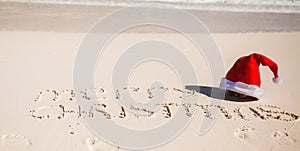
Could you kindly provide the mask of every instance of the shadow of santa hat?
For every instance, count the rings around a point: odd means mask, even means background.
[[[279,84],[283,83],[282,82],[282,78],[279,77],[278,72],[278,65],[273,61],[265,56],[262,55],[257,53],[253,53],[253,54],[239,58],[228,72],[226,75],[226,77],[221,79],[220,88],[222,89],[229,90],[242,94],[254,97],[258,99],[262,97],[263,95],[263,89],[259,87],[261,84],[259,66],[261,64],[264,66],[268,66],[273,73],[274,75],[273,79],[272,79],[274,83]]]

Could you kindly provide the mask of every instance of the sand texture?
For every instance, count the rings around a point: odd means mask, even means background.
[[[113,74],[114,65],[126,48],[144,40],[158,39],[173,45],[187,57],[192,64],[199,82],[192,85],[208,89],[213,89],[218,87],[212,80],[206,57],[185,37],[178,33],[158,32],[137,32],[121,33],[110,42],[99,57],[94,72],[94,86],[75,90],[73,86],[73,72],[78,50],[86,34],[84,28],[77,26],[65,32],[62,30],[66,27],[52,27],[50,23],[48,31],[43,20],[38,19],[33,22],[32,18],[19,18],[27,27],[22,29],[17,26],[7,29],[3,28],[11,24],[18,17],[11,14],[0,14],[0,66],[1,72],[0,85],[0,150],[6,151],[25,150],[32,151],[45,150],[49,151],[78,150],[96,151],[109,150],[129,150],[113,142],[108,142],[94,133],[83,121],[102,117],[106,120],[111,121],[130,129],[151,129],[171,121],[180,110],[183,118],[190,119],[189,125],[171,141],[150,149],[154,151],[179,150],[203,151],[208,150],[226,150],[265,151],[269,150],[280,151],[297,151],[300,147],[299,101],[300,93],[299,49],[300,33],[296,31],[282,32],[267,31],[249,32],[224,32],[211,34],[222,55],[225,72],[229,70],[235,60],[241,56],[256,52],[266,55],[278,63],[280,76],[285,80],[281,86],[272,83],[272,75],[269,69],[265,67],[260,68],[261,73],[262,87],[265,91],[263,96],[259,101],[247,100],[243,101],[218,98],[211,102],[212,97],[202,91],[187,89],[182,84],[176,73],[166,64],[156,61],[150,61],[139,64],[128,76],[128,87],[113,88],[111,81]],[[126,91],[140,104],[133,104],[126,107],[117,103],[125,96]],[[151,110],[146,106],[141,105],[155,100],[162,91],[165,95],[162,102],[153,104]],[[202,133],[200,128],[204,121],[215,121],[212,126],[207,132]],[[90,107],[84,108],[77,103],[78,99],[92,103]],[[150,85],[157,80],[163,82],[163,86]],[[197,101],[192,103],[180,101],[184,99],[194,99]],[[35,24],[38,30],[30,28],[29,24]],[[119,136],[128,140],[129,136]]]

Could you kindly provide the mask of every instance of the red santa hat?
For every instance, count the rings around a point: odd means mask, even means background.
[[[227,73],[225,78],[222,78],[220,85],[220,88],[224,89],[229,90],[243,94],[257,98],[261,98],[263,94],[263,89],[259,87],[261,84],[259,66],[261,64],[264,66],[268,66],[273,73],[274,74],[273,81],[273,82],[277,84],[281,84],[283,80],[279,77],[278,72],[278,65],[273,61],[265,56],[262,55],[257,53],[254,53],[248,56],[244,56],[238,59],[233,66]]]

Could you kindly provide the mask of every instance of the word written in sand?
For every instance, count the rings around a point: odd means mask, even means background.
[[[78,118],[92,118],[102,116],[106,119],[124,119],[128,117],[149,118],[149,119],[158,113],[162,113],[162,117],[167,118],[172,118],[174,112],[180,108],[184,109],[186,116],[191,117],[193,116],[193,112],[191,112],[191,108],[200,109],[206,118],[214,119],[214,118],[211,112],[212,110],[216,109],[220,110],[225,119],[236,119],[249,120],[248,117],[252,116],[262,120],[268,120],[270,119],[283,121],[288,122],[297,120],[299,117],[299,115],[283,110],[279,107],[275,107],[267,105],[249,106],[241,106],[237,107],[230,111],[225,107],[217,104],[183,103],[174,103],[167,103],[155,104],[160,108],[162,112],[153,111],[144,107],[137,106],[131,105],[128,109],[123,106],[119,107],[119,111],[114,113],[110,112],[108,105],[104,103],[95,103],[83,109],[80,105],[75,107],[71,109],[64,104],[52,105],[45,107],[46,106],[39,107],[35,109],[30,110],[30,114],[33,118],[42,120],[43,119],[53,119],[51,118],[63,119],[67,117],[72,115]],[[143,112],[145,114],[136,114],[135,111]],[[46,108],[48,112],[43,112]]]
[[[64,96],[68,96],[66,100],[73,101],[77,99],[75,98],[81,98],[85,99],[89,101],[106,100],[110,98],[106,95],[106,91],[102,88],[92,88],[88,89],[80,90],[77,92],[72,89],[68,89],[60,91],[55,89],[49,89],[41,91],[35,99],[34,101],[37,102],[43,99],[43,97],[49,96],[51,100],[55,101],[62,100],[63,95]],[[153,92],[158,90],[166,92],[171,91],[178,92],[183,94],[192,95],[196,95],[195,91],[178,89],[178,88],[157,87],[152,87],[154,88],[150,88],[146,89],[147,94],[147,98],[151,100],[154,97]],[[114,94],[113,94],[115,99],[120,99],[121,95],[122,92],[127,90],[136,93],[140,93],[142,89],[133,87],[131,88],[125,88],[114,90]],[[179,97],[182,98],[182,96]]]
[[[108,97],[102,95],[106,91],[102,88],[93,88],[95,89],[84,90],[79,92],[81,97],[89,101],[93,100],[94,102],[89,106],[84,108],[80,105],[72,108],[72,109],[64,104],[52,105],[46,107],[44,106],[40,107],[30,110],[30,114],[33,118],[40,119],[49,119],[53,118],[62,119],[70,115],[74,115],[78,118],[93,118],[100,115],[108,119],[124,119],[128,117],[138,117],[151,118],[159,112],[157,111],[153,111],[144,106],[143,107],[134,105],[131,105],[127,108],[123,106],[119,106],[119,111],[114,113],[110,112],[108,105],[105,103],[99,103],[99,99],[107,99]],[[184,109],[186,116],[190,117],[194,116],[193,115],[192,109],[200,109],[206,118],[214,119],[211,111],[215,109],[220,110],[221,114],[227,119],[236,119],[249,120],[248,117],[253,116],[259,119],[264,120],[268,120],[270,119],[283,121],[288,122],[297,120],[299,117],[299,115],[284,110],[277,106],[268,105],[248,106],[241,106],[237,107],[230,111],[225,107],[217,104],[181,103],[170,102],[168,103],[160,103],[155,105],[161,109],[162,113],[162,117],[167,118],[171,118],[177,113],[173,110],[178,110],[180,107]],[[63,94],[65,94],[70,98],[66,99],[71,102],[75,102],[76,94],[74,90],[67,90],[61,91],[48,89],[39,93],[39,94],[35,100],[37,102],[41,100],[41,98],[48,94],[52,94],[51,102],[58,102],[58,100],[61,100]],[[188,94],[193,97],[198,97],[194,91],[177,89],[178,88],[171,88],[159,87],[155,88],[147,89],[148,98],[151,99],[155,97],[152,92],[156,90],[171,91],[175,91],[184,94]],[[118,99],[121,97],[121,91],[128,89],[124,88],[115,91],[115,98]],[[138,88],[127,88],[134,92],[139,92],[142,90]],[[46,109],[49,111],[55,112],[54,114],[42,112]],[[142,112],[145,114],[137,114],[133,112]],[[89,92],[93,91],[94,96]]]

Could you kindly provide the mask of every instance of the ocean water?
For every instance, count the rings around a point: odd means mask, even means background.
[[[300,13],[300,0],[0,0],[0,2],[2,1],[23,2],[44,3],[64,4],[87,5],[113,6],[133,6],[141,4],[154,3],[165,4],[160,7],[164,7],[164,5],[168,5],[177,8],[183,9],[204,10],[230,11],[245,12],[263,12],[286,13]]]

